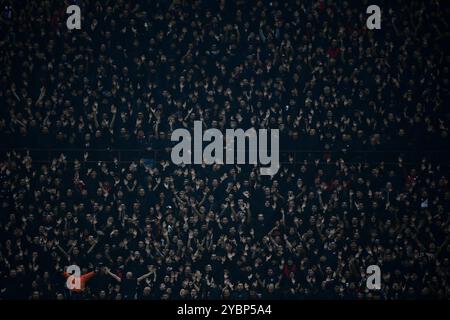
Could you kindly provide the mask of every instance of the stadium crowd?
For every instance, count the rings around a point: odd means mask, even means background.
[[[396,0],[382,3],[382,30],[366,29],[368,1],[276,1],[204,0],[182,1],[95,1],[18,0],[1,2],[0,61],[0,298],[5,299],[449,299],[450,198],[448,150],[449,96],[448,7],[442,1]],[[201,120],[206,128],[279,128],[282,166],[274,177],[260,176],[258,168],[248,165],[201,165],[175,166],[170,160],[171,132],[178,128],[193,129],[194,120]],[[71,3],[81,5],[82,30],[67,30],[65,8]],[[71,291],[66,288],[66,266],[77,265],[83,270],[82,289]],[[382,270],[381,291],[366,288],[366,267],[377,264]]]

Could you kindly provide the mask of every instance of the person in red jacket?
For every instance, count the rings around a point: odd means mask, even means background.
[[[68,289],[74,292],[80,293],[84,291],[86,287],[86,283],[94,276],[95,276],[96,272],[94,271],[92,271],[81,275],[80,278],[80,287],[78,288],[72,288],[74,289],[68,288]],[[63,274],[65,278],[69,278],[72,274],[69,274],[66,269]]]

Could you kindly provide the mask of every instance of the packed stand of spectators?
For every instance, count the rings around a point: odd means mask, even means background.
[[[448,150],[449,98],[448,6],[442,1],[391,1],[382,3],[382,30],[366,29],[368,1],[123,1],[93,1],[1,1],[0,32],[0,298],[7,299],[449,299],[450,199]],[[202,165],[176,166],[170,161],[171,133],[176,128],[193,129],[193,121],[202,120],[205,128],[279,128],[283,165],[274,177],[260,176],[258,168],[248,165]],[[78,264],[84,276],[81,290],[67,290],[65,267]],[[67,30],[65,9],[72,3],[81,5],[82,30]],[[381,291],[366,289],[366,267],[375,264],[382,269]]]

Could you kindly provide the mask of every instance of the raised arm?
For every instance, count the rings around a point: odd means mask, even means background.
[[[121,282],[121,278],[115,274],[111,272],[109,268],[106,268],[106,274],[107,274],[116,280],[116,281]]]

